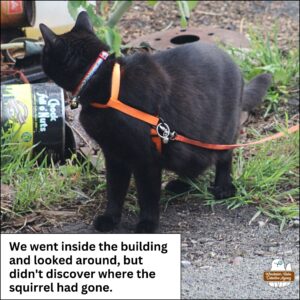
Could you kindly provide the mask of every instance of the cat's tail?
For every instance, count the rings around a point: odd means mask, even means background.
[[[261,103],[266,93],[268,88],[271,84],[272,76],[273,75],[265,73],[257,76],[248,83],[245,87],[243,93],[242,110],[244,111],[248,111],[248,112],[254,109],[257,105]]]

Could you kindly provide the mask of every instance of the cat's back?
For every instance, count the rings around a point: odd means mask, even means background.
[[[189,71],[200,75],[205,73],[208,76],[212,76],[217,77],[225,72],[227,73],[231,73],[231,76],[240,77],[240,70],[227,53],[215,45],[214,44],[198,41],[200,42],[195,42],[164,51],[159,52],[153,55],[154,60],[171,73],[180,71],[180,69],[185,73]]]
[[[177,48],[159,52],[153,55],[153,59],[164,71],[171,79],[171,94],[172,99],[181,99],[184,95],[185,99],[185,104],[194,107],[195,100],[210,109],[212,103],[219,106],[226,101],[228,107],[231,108],[240,104],[241,98],[241,93],[243,86],[243,79],[239,68],[227,53],[213,44],[201,42],[196,42],[177,47]]]
[[[229,55],[224,51],[217,46],[211,43],[203,42],[199,41],[179,46],[175,48],[169,49],[155,53],[153,56],[157,61],[163,62],[166,58],[170,59],[171,58],[180,58],[180,60],[188,60],[192,58],[198,58],[196,59],[202,58],[206,60],[213,60],[222,58],[227,60],[232,61]]]

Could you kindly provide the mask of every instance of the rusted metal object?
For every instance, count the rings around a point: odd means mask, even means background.
[[[1,1],[1,29],[13,28],[29,26],[33,26],[35,21],[35,1]]]
[[[140,37],[129,44],[129,46],[134,47],[139,47],[142,45],[148,45],[155,50],[164,50],[174,48],[183,44],[190,43],[198,41],[202,41],[210,43],[220,43],[226,45],[230,45],[234,47],[245,48],[249,48],[250,44],[246,37],[240,33],[229,30],[217,28],[209,27],[203,27],[199,28],[189,28],[185,30],[178,28],[173,29],[161,32],[158,32]]]

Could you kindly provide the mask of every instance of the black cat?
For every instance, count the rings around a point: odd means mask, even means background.
[[[82,108],[80,119],[87,133],[99,143],[105,156],[106,168],[108,205],[104,215],[96,217],[94,224],[98,231],[110,231],[120,222],[123,204],[132,173],[135,179],[140,208],[140,219],[135,232],[150,233],[155,231],[159,222],[159,207],[162,169],[166,168],[175,172],[181,177],[195,178],[211,165],[216,163],[216,173],[213,191],[217,199],[234,196],[235,191],[231,177],[232,151],[221,151],[209,150],[174,141],[163,145],[162,153],[158,152],[151,138],[149,125],[114,109],[100,109],[90,106],[91,102],[106,103],[110,97],[111,82],[113,65],[117,62],[121,65],[121,82],[119,98],[122,102],[140,110],[160,117],[175,131],[187,137],[209,143],[224,144],[232,144],[236,142],[239,132],[241,110],[250,110],[260,103],[271,81],[271,75],[265,74],[258,76],[245,86],[239,69],[228,55],[213,45],[197,42],[154,54],[139,53],[128,57],[116,58],[112,55],[107,58],[88,81],[80,93],[80,101]],[[74,91],[101,51],[109,51],[108,47],[96,37],[86,12],[81,11],[71,32],[56,36],[44,23],[40,27],[45,43],[42,62],[45,73],[60,86],[69,91]],[[187,184],[178,179],[169,183],[166,188],[180,193],[188,188]]]

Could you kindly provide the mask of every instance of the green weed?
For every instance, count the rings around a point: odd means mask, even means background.
[[[278,44],[278,31],[275,26],[271,32],[263,33],[252,30],[249,31],[250,41],[250,49],[243,49],[228,47],[226,49],[240,67],[243,73],[244,78],[248,81],[257,75],[264,72],[271,73],[273,77],[273,81],[265,99],[265,117],[271,112],[277,112],[281,104],[284,104],[291,95],[295,89],[298,90],[299,82],[299,48],[291,48],[287,51],[283,51]]]
[[[201,198],[206,200],[206,204],[213,207],[216,204],[225,204],[228,209],[234,209],[246,205],[255,205],[260,212],[281,223],[281,230],[286,222],[299,215],[299,149],[299,133],[293,134],[286,138],[261,145],[254,156],[249,150],[238,149],[235,153],[235,157],[233,167],[233,180],[237,190],[236,196],[222,200],[215,200],[209,191],[209,187],[207,182],[213,181],[207,178],[191,183],[197,192],[195,193]],[[212,173],[205,175],[212,179]]]
[[[75,154],[65,165],[54,165],[53,162],[49,164],[49,160],[42,152],[36,155],[31,154],[34,147],[27,149],[20,143],[13,142],[13,134],[2,131],[1,140],[1,183],[12,186],[15,192],[15,198],[11,208],[13,213],[23,214],[39,207],[55,203],[61,204],[67,201],[71,201],[81,195],[85,195],[83,191],[88,191],[91,197],[96,193],[91,191],[101,191],[101,186],[103,181],[98,174],[91,169],[91,165],[88,160],[83,163],[79,162]],[[42,156],[45,156],[42,160]]]

